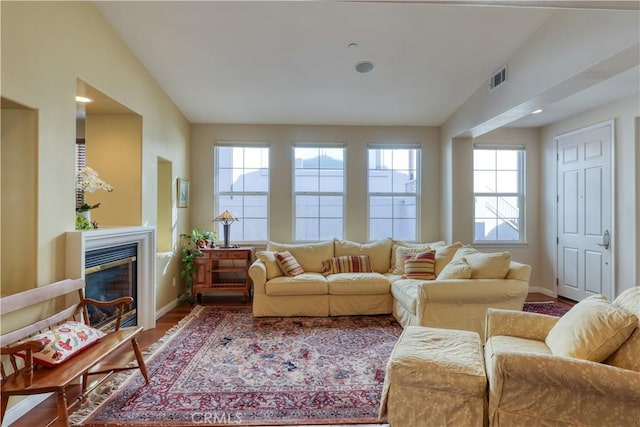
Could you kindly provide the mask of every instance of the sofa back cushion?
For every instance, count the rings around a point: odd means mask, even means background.
[[[390,238],[380,240],[367,243],[358,243],[344,240],[334,239],[334,253],[336,257],[348,255],[368,255],[374,272],[383,273],[387,273],[390,267],[392,239]]]
[[[636,286],[623,292],[613,301],[613,305],[621,308],[633,313],[639,318],[637,326],[630,336],[610,357],[605,360],[605,363],[617,367],[636,371],[640,373],[640,287]]]
[[[322,242],[291,244],[272,242],[268,242],[266,250],[273,252],[282,252],[286,251],[290,252],[300,265],[305,272],[311,272],[322,273],[322,262],[334,256],[333,249],[333,241]]]
[[[638,318],[632,313],[609,302],[604,295],[592,295],[581,301],[570,309],[552,328],[544,341],[554,355],[583,359],[595,362],[602,362],[625,342],[637,326]]]

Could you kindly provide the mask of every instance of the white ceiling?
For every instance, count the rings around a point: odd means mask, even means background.
[[[96,1],[95,5],[162,87],[191,123],[327,124],[372,125],[441,125],[480,85],[488,83],[489,77],[555,12],[553,8],[492,7],[430,4],[423,2],[355,2],[142,1],[138,2]],[[539,126],[584,110],[587,105],[597,105],[619,91],[628,97],[630,86],[638,90],[638,73],[637,69],[609,85],[583,92],[577,98],[560,103],[550,111],[518,121],[521,126]],[[358,74],[354,69],[355,64],[364,60],[372,61],[376,67],[370,74]]]

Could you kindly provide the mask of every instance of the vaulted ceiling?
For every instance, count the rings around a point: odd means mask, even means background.
[[[382,2],[350,2],[190,1],[94,2],[97,8],[192,123],[348,124],[355,125],[442,125],[500,67],[561,7],[611,7],[637,9],[633,2],[467,2],[391,1]],[[548,114],[522,119],[519,125],[538,126],[616,98],[638,92],[638,68],[600,86],[566,99]],[[355,65],[368,60],[376,67],[370,73],[357,73]]]

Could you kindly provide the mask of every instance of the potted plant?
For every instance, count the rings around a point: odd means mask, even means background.
[[[187,291],[179,298],[184,301],[191,296],[193,277],[196,271],[195,258],[202,254],[201,249],[211,248],[215,247],[215,240],[217,237],[217,233],[213,231],[208,231],[200,232],[196,226],[189,234],[181,234],[182,242],[183,243],[181,251],[183,256],[181,261],[183,265],[183,269],[181,273],[181,278],[186,280]]]

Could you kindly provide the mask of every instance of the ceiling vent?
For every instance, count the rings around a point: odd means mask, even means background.
[[[495,89],[499,86],[503,84],[507,81],[507,67],[505,66],[493,74],[490,80],[490,90],[494,90]]]

